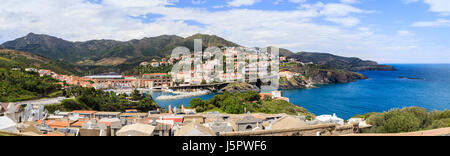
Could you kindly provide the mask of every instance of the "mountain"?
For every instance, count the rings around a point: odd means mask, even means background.
[[[338,56],[327,53],[322,53],[302,52],[298,52],[298,53],[288,56],[288,58],[293,58],[305,63],[312,62],[315,64],[322,65],[330,68],[343,69],[356,71],[373,70],[395,70],[395,68],[391,66],[385,65],[379,65],[377,62],[373,61],[363,60],[359,58],[353,57],[346,57]]]
[[[45,58],[37,55],[26,52],[18,51],[14,50],[2,49],[0,47],[0,68],[34,68],[49,69],[56,72],[61,74],[80,75],[81,69],[77,68],[77,67],[72,65],[72,64],[61,61],[57,61],[50,59]]]
[[[10,41],[6,42],[0,46],[7,49],[11,49],[24,51],[50,58],[58,60],[62,60],[83,65],[118,65],[130,61],[134,63],[155,58],[162,58],[170,55],[174,48],[180,46],[184,46],[192,50],[194,45],[194,39],[202,39],[204,48],[211,46],[239,46],[239,45],[214,35],[197,34],[190,37],[184,38],[173,35],[164,35],[155,37],[145,38],[138,40],[137,39],[124,42],[111,40],[94,40],[83,42],[73,42],[52,36],[31,33],[23,37]]]
[[[0,47],[27,52],[53,60],[55,62],[69,64],[84,74],[88,72],[98,73],[107,72],[123,72],[135,68],[140,62],[163,58],[169,56],[174,48],[181,46],[188,47],[192,52],[194,48],[194,39],[202,39],[202,49],[213,46],[220,47],[232,47],[241,46],[237,44],[215,35],[196,34],[186,38],[174,35],[165,35],[127,41],[103,40],[93,40],[82,42],[73,42],[47,35],[30,33],[28,35],[14,40],[3,43]],[[290,58],[295,58],[303,62],[312,62],[333,68],[352,70],[393,70],[393,67],[380,65],[372,61],[365,61],[358,58],[348,58],[325,53],[310,53],[304,52],[294,53],[286,49],[280,48],[280,55]]]

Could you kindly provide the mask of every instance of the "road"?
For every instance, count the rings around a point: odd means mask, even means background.
[[[46,99],[32,100],[26,101],[14,102],[13,104],[17,105],[18,104],[27,104],[40,105],[44,105],[57,104],[61,103],[62,99],[63,100],[68,98],[62,97],[59,97],[55,98],[50,98]]]

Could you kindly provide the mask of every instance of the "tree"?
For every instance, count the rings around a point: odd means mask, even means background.
[[[136,89],[135,88],[131,95],[131,99],[135,101],[138,101],[142,99],[143,97],[141,93],[140,95],[140,92]]]
[[[66,99],[62,101],[61,104],[61,105],[65,106],[63,107],[69,110],[82,110],[86,109],[85,105],[84,104],[80,104],[75,101],[76,100],[70,99]]]

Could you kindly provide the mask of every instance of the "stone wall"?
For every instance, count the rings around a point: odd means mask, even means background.
[[[357,125],[346,125],[342,126],[337,124],[331,123],[329,124],[325,124],[308,126],[306,127],[289,129],[273,130],[252,131],[240,132],[229,132],[219,133],[219,136],[316,136],[320,133],[320,136],[339,136],[348,134],[352,134],[356,131],[358,130]]]

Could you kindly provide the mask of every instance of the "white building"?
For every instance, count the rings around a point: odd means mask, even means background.
[[[344,120],[340,118],[337,117],[335,113],[332,115],[321,115],[316,117],[316,120],[323,123],[336,123],[342,125],[344,125]]]
[[[8,117],[7,116],[4,116],[0,117],[0,130],[8,132],[17,132],[16,126],[17,124],[12,120]]]

